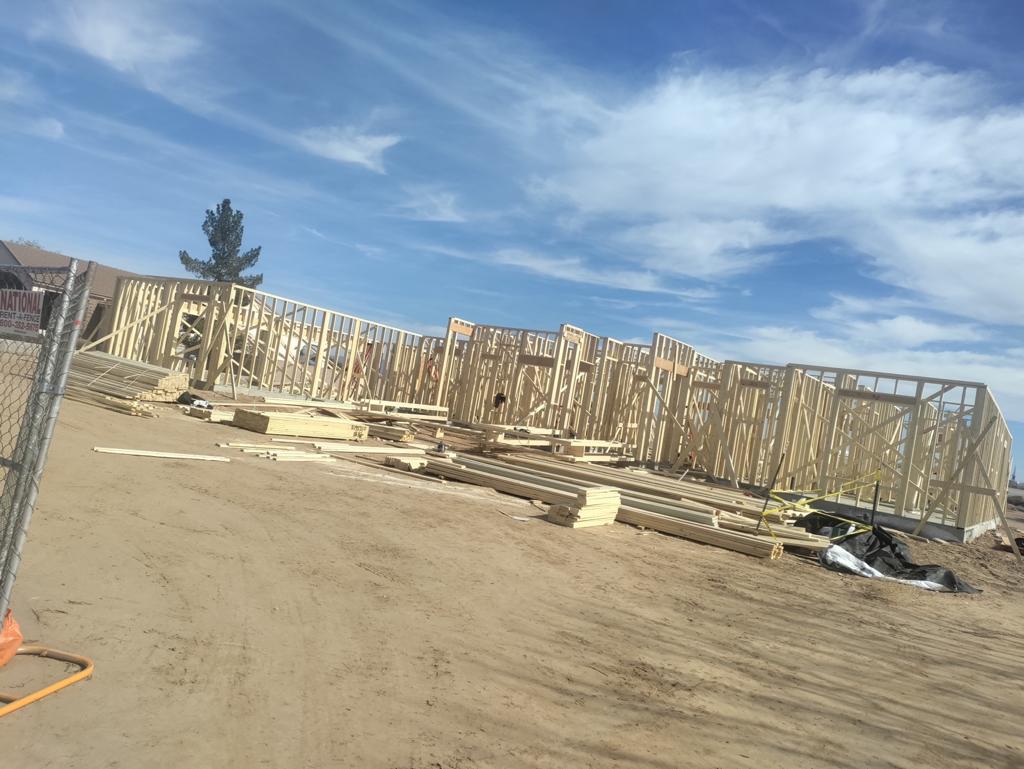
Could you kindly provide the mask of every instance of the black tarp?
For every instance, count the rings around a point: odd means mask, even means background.
[[[886,576],[904,580],[926,581],[939,584],[951,592],[975,593],[980,591],[958,577],[950,569],[937,565],[921,565],[913,563],[908,547],[882,528],[876,525],[869,530],[843,537],[834,543]],[[823,513],[812,513],[795,523],[809,532],[826,536],[834,537],[854,528],[848,523]],[[828,568],[844,571],[848,571],[825,559],[823,551],[819,560]]]

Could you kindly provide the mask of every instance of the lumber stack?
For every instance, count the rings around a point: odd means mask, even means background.
[[[386,466],[409,472],[415,472],[424,468],[427,464],[427,460],[423,458],[410,457],[389,455],[385,457],[384,462]]]
[[[794,549],[812,551],[819,551],[827,549],[832,543],[830,538],[810,533],[799,527],[778,522],[758,521],[746,516],[723,512],[718,523],[722,528],[754,535],[763,538],[775,541],[789,549]]]
[[[779,541],[743,532],[723,529],[718,526],[719,511],[694,509],[690,503],[655,497],[619,488],[621,501],[615,520],[757,557],[776,559],[782,556],[783,546]],[[460,455],[457,462],[430,458],[427,462],[426,471],[433,475],[492,488],[498,491],[555,505],[573,506],[577,502],[579,491],[601,485],[578,480],[560,479],[552,472],[527,471],[496,459]],[[575,466],[556,462],[559,468],[575,469]]]
[[[671,499],[624,488],[613,483],[597,483],[567,475],[563,471],[573,467],[555,459],[550,467],[544,470],[523,468],[508,464],[503,459],[460,455],[459,462],[467,467],[498,473],[504,476],[534,483],[543,483],[553,487],[570,491],[574,494],[581,488],[613,486],[619,490],[623,507],[667,515],[694,523],[716,526],[720,513],[713,507],[683,499]]]
[[[236,409],[232,424],[241,428],[264,434],[324,438],[339,440],[358,441],[368,438],[368,425],[343,418],[287,413],[277,413]]]
[[[152,402],[160,401],[173,402],[188,388],[188,374],[173,371],[149,364],[126,360],[101,352],[88,351],[74,354],[68,375],[65,395],[71,399],[130,415],[145,417],[156,417]]]
[[[87,389],[73,388],[69,386],[66,390],[65,397],[75,401],[85,403],[128,415],[149,418],[157,417],[154,406],[150,403],[137,400],[110,396],[92,392]]]
[[[685,500],[719,510],[734,512],[746,515],[760,516],[764,501],[739,490],[696,481],[680,480],[642,471],[624,468],[585,466],[575,466],[558,463],[540,454],[508,454],[501,457],[508,462],[530,470],[556,472],[563,476],[593,483],[609,485],[649,495],[677,500]]]
[[[775,560],[781,557],[784,551],[783,543],[768,537],[754,536],[748,533],[738,532],[716,527],[705,526],[694,524],[666,515],[633,509],[621,508],[615,520],[656,531],[731,550],[756,557],[762,557]]]
[[[718,527],[777,543],[793,549],[816,551],[826,549],[831,543],[827,538],[812,534],[789,524],[804,513],[799,511],[787,510],[773,513],[769,502],[767,514],[762,517],[765,501],[738,490],[694,481],[683,481],[629,469],[566,466],[550,459],[539,460],[530,455],[515,454],[502,457],[508,462],[539,475],[574,479],[586,483],[602,482],[621,489],[625,505],[635,504],[632,500],[646,500],[648,504],[640,506],[647,512],[678,517],[678,508],[714,510]],[[635,514],[625,511],[620,513],[618,520],[647,527],[641,510]],[[657,506],[658,501],[672,505],[668,510]],[[654,519],[653,529],[664,522]]]
[[[183,408],[183,413],[189,416],[214,423],[232,423],[234,416],[234,409],[212,408],[204,408],[196,406],[187,406]]]
[[[378,423],[372,423],[368,425],[369,437],[399,442],[412,442],[415,438],[415,433],[406,426],[396,425],[390,425]]]
[[[547,520],[566,527],[577,528],[606,525],[615,521],[621,502],[619,490],[609,487],[596,487],[579,490],[575,505],[552,505],[547,512]]]
[[[122,359],[102,352],[87,351],[74,354],[68,377],[68,388],[125,399],[149,402],[174,402],[189,388],[188,375],[184,372],[176,372],[155,365]]]
[[[552,456],[571,462],[617,462],[623,460],[625,447],[622,443],[614,441],[592,440],[569,438],[553,437],[549,439]]]

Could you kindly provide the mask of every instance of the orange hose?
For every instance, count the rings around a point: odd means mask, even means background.
[[[80,666],[79,671],[51,685],[27,695],[19,697],[14,695],[0,693],[0,702],[8,703],[0,708],[0,717],[7,715],[73,684],[91,677],[94,667],[93,661],[86,657],[65,652],[39,645],[23,645],[18,650],[17,655],[30,655],[53,659]]]

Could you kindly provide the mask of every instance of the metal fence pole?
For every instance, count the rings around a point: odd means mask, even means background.
[[[68,372],[87,304],[93,269],[91,262],[82,278],[78,277],[78,260],[71,259],[68,269],[66,281],[44,351],[45,356],[29,410],[25,417],[29,432],[18,439],[26,442],[25,448],[14,453],[21,458],[21,469],[12,507],[12,517],[16,527],[11,546],[0,571],[0,618],[4,615],[9,605],[44,467],[49,447],[63,398]],[[73,321],[65,332],[69,316],[73,312]],[[33,438],[36,439],[34,456],[30,451]]]

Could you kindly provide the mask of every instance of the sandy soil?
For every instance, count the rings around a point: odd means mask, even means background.
[[[159,420],[142,420],[67,402],[52,452],[13,606],[27,637],[96,658],[96,677],[0,720],[4,767],[353,767],[399,769],[495,767],[786,767],[1024,767],[1024,573],[987,542],[971,547],[932,544],[915,547],[919,560],[949,564],[985,592],[978,595],[942,595],[830,573],[795,556],[771,563],[620,525],[575,531],[509,516],[540,515],[529,503],[482,490],[410,480],[345,462],[329,467],[268,462],[213,447],[215,441],[242,437],[234,428],[200,423],[167,411]],[[229,454],[232,464],[158,460],[93,454],[93,445]],[[19,658],[0,673],[0,687],[18,690],[60,671]]]

